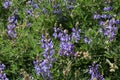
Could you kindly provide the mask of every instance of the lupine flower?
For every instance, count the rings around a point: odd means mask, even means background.
[[[77,44],[80,39],[80,36],[81,30],[76,28],[72,28],[72,36],[71,36],[73,41],[74,39]]]
[[[28,0],[28,4],[32,6],[34,9],[38,9],[39,8],[38,4],[34,3],[34,0]]]
[[[107,25],[111,25],[111,26],[115,24],[116,24],[116,20],[114,18],[109,20],[109,24]]]
[[[8,22],[11,23],[17,24],[17,19],[15,15],[12,16],[8,18]]]
[[[0,80],[9,80],[6,75],[3,71],[5,69],[5,65],[0,63]]]
[[[120,24],[120,20],[116,20],[116,24]]]
[[[29,10],[27,9],[26,11],[28,15],[33,16],[33,10]]]
[[[53,30],[54,30],[54,31],[53,35],[55,39],[57,38],[61,39],[60,38],[63,34],[62,28],[61,30],[58,26],[57,28],[57,24],[55,22]]]
[[[8,0],[5,0],[4,7],[5,8],[7,8],[11,6],[12,5],[12,1]]]
[[[108,16],[106,14],[102,14],[101,17],[102,18],[106,19]]]
[[[104,21],[100,21],[99,23],[102,27],[103,26],[105,22]]]
[[[53,9],[54,7],[54,12],[52,13],[56,14],[60,14],[58,15],[62,14],[62,10],[59,8],[59,4],[54,4]]]
[[[15,14],[8,18],[9,25],[8,23],[7,27],[8,31],[7,32],[9,37],[12,39],[17,37],[17,34],[15,29],[17,25],[17,20],[19,16],[16,14],[19,12],[15,11],[14,13]]]
[[[60,47],[60,55],[66,55],[64,56],[73,55],[75,54],[74,50],[75,46],[70,42],[61,42]]]
[[[53,43],[48,34],[43,34],[42,37],[41,41],[42,45],[42,47],[44,50],[44,54],[43,55],[45,59],[43,61],[37,60],[34,61],[35,69],[37,74],[40,75],[41,74],[44,79],[48,80],[52,80],[52,73],[51,72],[52,64],[55,60],[55,58],[53,58],[53,54],[56,52],[54,52]]]
[[[89,80],[105,80],[101,74],[100,73],[98,69],[99,68],[99,64],[94,64],[93,66],[89,66],[90,70],[89,68],[89,74],[91,74],[91,79]]]
[[[104,35],[108,37],[110,40],[111,41],[113,41],[116,35],[116,33],[118,29],[117,27],[113,26],[108,26],[104,31]]]
[[[40,62],[38,60],[34,61],[35,69],[37,74],[40,75],[41,74],[43,78],[47,79],[48,80],[52,80],[52,72],[51,74],[52,63],[53,62],[49,61],[49,59],[45,59],[44,61]]]
[[[85,37],[84,40],[84,42],[90,44],[92,40],[87,37]]]
[[[63,11],[59,9],[55,9],[57,10],[54,10],[54,14],[61,14],[62,12]]]
[[[59,7],[58,3],[57,5],[56,3],[53,7],[54,9],[58,9]]]
[[[39,8],[38,4],[34,4],[32,5],[34,9],[38,9]]]
[[[116,33],[118,29],[115,25],[116,24],[117,24],[115,19],[114,18],[109,20],[108,19],[107,24],[103,25],[103,30],[101,27],[102,31],[103,33],[104,31],[104,35],[108,37],[110,40],[111,41],[113,41],[116,35]]]
[[[94,19],[100,19],[102,17],[98,14],[94,14]]]
[[[66,30],[63,30],[59,28],[55,27],[57,26],[55,24],[54,27],[55,25],[54,30],[53,36],[56,38],[60,39],[60,53],[61,57],[62,55],[66,56],[71,55],[75,55],[75,50],[74,52],[75,48],[74,44],[71,43],[72,41],[73,38],[77,43],[80,39],[80,34],[81,30],[76,28],[73,28],[72,38],[71,35],[68,34],[68,30],[64,29]]]
[[[60,44],[60,55],[66,55],[64,56],[73,55],[75,54],[74,49],[75,48],[74,44],[71,43],[71,39],[70,35],[69,35],[67,30],[65,30],[64,29],[63,34],[60,38],[61,43]]]
[[[108,11],[112,10],[112,7],[110,6],[108,7],[104,7],[103,11],[104,9],[104,11]]]
[[[71,40],[70,35],[69,35],[67,30],[64,30],[63,34],[62,35],[61,37],[60,35],[60,40],[65,42],[69,42]]]
[[[117,15],[103,14],[101,15],[100,16],[100,17],[95,15],[94,18],[95,19],[102,19],[99,24],[101,25],[101,27],[99,31],[99,32],[104,34],[110,41],[113,41],[115,37],[117,34],[117,29],[118,31],[117,25],[120,24],[120,20],[117,20],[115,19]],[[103,11],[104,10],[105,11],[109,11],[113,9],[112,6],[107,6],[109,7],[104,7]],[[111,0],[106,0],[105,3],[110,4],[111,2]],[[97,15],[99,15],[98,13]],[[86,39],[86,41],[87,41],[87,40]]]
[[[54,28],[53,27],[54,31],[53,35],[55,39],[58,37],[59,28],[55,27]]]
[[[28,0],[27,3],[28,4],[26,10],[26,15],[27,13],[26,18],[26,19],[28,23],[27,22],[27,27],[32,27],[31,23],[32,24],[29,20],[28,17],[28,16],[36,18],[37,17],[41,14],[33,12],[36,11],[34,10],[39,8],[39,5],[38,4],[33,1],[35,0]]]
[[[10,24],[7,26],[8,30],[8,34],[10,38],[16,38],[17,36],[16,29],[15,31],[16,25],[14,24]]]

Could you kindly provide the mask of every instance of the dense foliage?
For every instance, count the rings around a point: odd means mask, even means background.
[[[0,0],[0,80],[120,80],[120,49],[120,10],[120,0]]]

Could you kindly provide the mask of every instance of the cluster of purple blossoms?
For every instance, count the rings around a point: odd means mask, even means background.
[[[72,35],[70,35],[68,34],[68,30],[64,29],[66,30],[59,29],[61,28],[55,26],[54,28],[54,32],[53,35],[55,38],[56,40],[56,38],[60,39],[61,43],[60,44],[60,55],[66,55],[64,56],[73,55],[75,54],[75,49],[74,51],[75,47],[74,44],[72,43],[73,39],[77,44],[80,39],[80,34],[81,30],[76,28],[73,28],[72,31],[73,31]]]
[[[2,71],[5,69],[5,65],[0,63],[0,80],[9,80],[6,76],[6,74]]]
[[[30,9],[26,9],[26,13],[31,16],[34,16],[34,9],[38,9],[39,8],[38,4],[34,3],[34,0],[28,0],[28,6],[31,7],[29,6],[33,7]]]
[[[60,38],[63,34],[63,30],[58,27],[55,26],[53,29],[54,29],[54,31],[53,35],[55,39],[57,38],[61,39]]]
[[[14,15],[13,15],[8,18],[8,22],[9,24],[7,26],[8,31],[7,32],[11,40],[12,39],[17,37],[16,28],[17,24],[17,20],[19,16],[18,17],[18,13],[17,9],[14,13]]]
[[[53,65],[52,65],[55,60],[55,58],[53,58],[53,54],[56,52],[54,52],[53,43],[51,39],[50,37],[49,39],[48,35],[46,36],[47,35],[42,35],[41,44],[42,42],[42,47],[44,50],[44,55],[43,55],[45,59],[43,61],[37,60],[34,61],[35,69],[38,75],[42,75],[43,78],[47,80],[52,80],[52,76],[51,69]]]
[[[41,44],[42,42],[42,48],[44,48],[44,57],[47,58],[51,58],[53,56],[54,52],[53,43],[50,37],[49,39],[48,36],[42,35]]]
[[[62,10],[60,8],[59,4],[54,4],[53,9],[54,7],[54,14],[62,14]]]
[[[56,38],[60,39],[61,43],[60,44],[60,55],[65,55],[66,56],[71,55],[75,55],[75,47],[73,43],[72,42],[78,43],[79,42],[81,38],[80,33],[81,33],[81,29],[78,28],[78,23],[76,23],[76,26],[72,28],[72,34],[70,35],[68,34],[68,30],[64,29],[66,30],[63,30],[56,26],[56,22],[53,29],[54,29],[54,31],[53,35],[56,40]],[[92,40],[87,37],[85,37],[84,40],[85,43],[90,44]]]
[[[89,38],[85,36],[84,41],[86,43],[90,44],[92,40]]]
[[[32,16],[32,17],[36,17],[35,16],[34,10],[39,8],[39,5],[34,2],[34,0],[28,0],[27,4],[28,3],[26,10],[27,16],[26,15],[26,20],[28,20],[28,18]],[[27,21],[27,25],[25,26],[30,27],[31,27],[31,25],[30,21]],[[37,16],[39,15],[37,14],[36,14]]]
[[[115,24],[117,23],[113,21],[115,20],[114,19],[110,19],[107,25],[103,25],[106,27],[101,31],[103,32],[104,30],[104,35],[108,37],[110,40],[111,41],[113,41],[116,35],[116,33],[118,29],[118,28]]]
[[[12,1],[10,0],[5,0],[4,4],[4,8],[6,8],[6,9],[12,5]]]
[[[105,80],[101,74],[100,73],[98,69],[99,68],[99,64],[94,64],[93,66],[89,66],[90,70],[89,68],[89,74],[91,74],[91,79],[89,80]]]
[[[94,19],[100,19],[101,20],[99,24],[100,24],[101,27],[99,31],[102,33],[104,33],[105,36],[111,41],[113,41],[117,33],[118,28],[117,25],[120,24],[120,20],[116,20],[115,17],[116,19],[116,15],[104,14],[101,15],[96,13],[94,16]],[[105,6],[103,10],[106,12],[107,11],[111,11],[113,8],[110,6],[106,7]],[[111,4],[109,3],[105,2],[108,4]]]
[[[106,7],[105,6],[103,10],[106,11],[111,11],[112,9],[112,7],[110,6]]]
[[[66,56],[70,55],[74,55],[75,51],[74,52],[75,47],[74,44],[71,43],[71,39],[70,35],[69,35],[67,30],[64,30],[63,33],[60,38],[61,43],[60,44],[60,55],[65,55]]]
[[[38,9],[39,8],[38,4],[35,3],[34,0],[28,0],[28,4],[30,7],[31,5],[33,9]]]
[[[71,37],[73,41],[74,39],[77,44],[78,42],[79,41],[81,37],[80,38],[81,29],[79,29],[75,27],[76,28],[72,28],[72,36]]]
[[[97,13],[94,14],[94,19],[108,19],[112,18],[112,16],[108,14],[103,14],[101,15]]]

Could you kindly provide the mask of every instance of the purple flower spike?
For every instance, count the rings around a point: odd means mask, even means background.
[[[87,37],[85,37],[84,40],[84,42],[90,44],[92,40]]]
[[[89,68],[89,74],[91,74],[91,79],[89,80],[96,80],[94,79],[99,80],[105,80],[101,74],[100,73],[98,69],[99,68],[99,64],[94,64],[93,66],[89,66],[90,70]]]
[[[108,7],[104,7],[104,9],[102,10],[107,11],[111,11],[112,9],[112,7],[110,6]]]
[[[7,8],[11,6],[12,5],[12,1],[8,0],[6,0],[4,4],[4,8]]]
[[[119,23],[120,25],[120,20],[116,20],[117,16],[116,14],[113,15],[105,13],[105,14],[100,15],[100,16],[99,18],[99,14],[95,14],[94,17],[94,19],[101,19],[101,21],[99,23],[101,27],[99,30],[99,32],[104,34],[106,38],[110,39],[109,40],[109,41],[113,41],[115,38],[115,37],[117,34],[118,27],[116,27]],[[107,6],[109,7],[105,7],[103,8],[104,12],[106,11],[110,11],[114,8],[111,6]],[[110,4],[111,2],[111,0],[105,0],[105,1],[106,4]],[[87,38],[83,40],[86,42],[90,42],[89,41]]]
[[[81,30],[76,28],[73,28],[72,31],[72,36],[71,36],[73,41],[74,39],[77,44],[80,39],[80,36]]]
[[[105,22],[104,21],[100,21],[99,23],[102,27],[103,26]]]
[[[98,14],[94,14],[94,19],[100,19],[102,17]]]
[[[120,24],[120,20],[116,20],[116,24]]]
[[[53,54],[55,53],[53,46],[53,43],[50,37],[49,38],[47,34],[43,34],[42,37],[41,41],[42,45],[42,47],[44,50],[43,54],[44,53],[43,55],[45,59],[43,61],[37,60],[36,60],[33,62],[35,67],[36,72],[39,76],[41,74],[44,79],[48,80],[52,80],[52,76],[51,69],[53,65],[52,63],[55,61],[55,58],[53,58]]]
[[[74,51],[75,47],[74,46],[71,42],[71,38],[70,35],[69,35],[67,30],[64,30],[62,36],[60,38],[61,43],[60,44],[60,53],[61,57],[62,55],[66,56],[70,55],[74,55],[75,52]]]
[[[8,18],[9,23],[7,27],[8,31],[7,30],[8,33],[8,37],[9,35],[10,39],[16,38],[17,36],[16,30],[15,30],[17,23],[17,19],[15,15],[12,16]]]
[[[5,70],[5,65],[0,63],[0,80],[9,80],[6,75],[7,74],[3,73],[4,68]]]

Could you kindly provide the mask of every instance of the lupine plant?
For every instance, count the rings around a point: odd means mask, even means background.
[[[120,24],[120,8],[119,3],[120,5],[120,0],[0,0],[0,80],[120,80],[119,73],[120,75]]]

